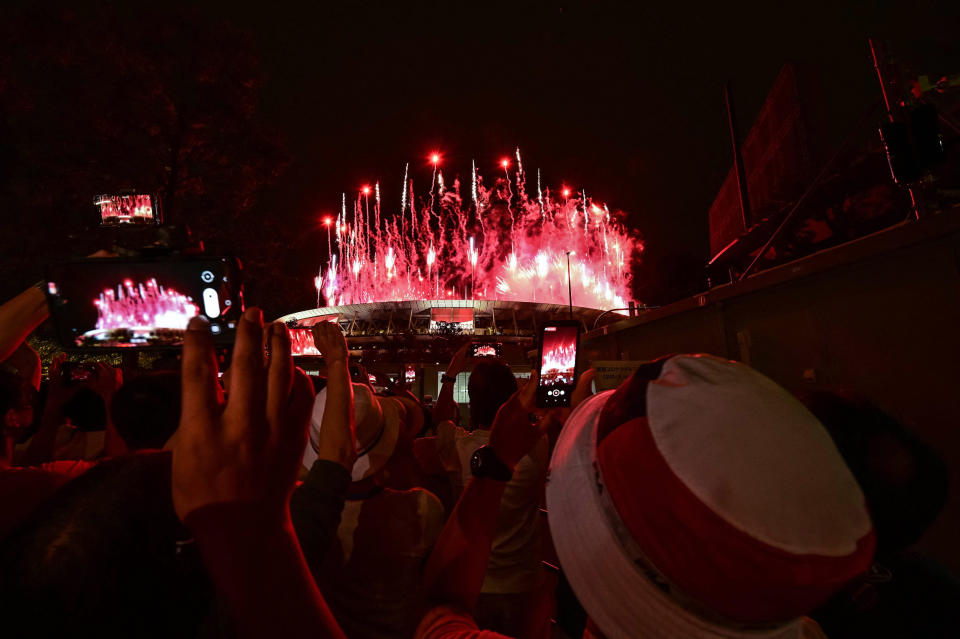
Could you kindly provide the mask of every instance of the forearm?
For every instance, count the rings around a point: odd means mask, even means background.
[[[188,515],[185,522],[193,532],[208,572],[230,608],[243,637],[294,636],[344,637],[309,573],[288,516],[282,524],[265,524],[262,509],[256,504],[221,504],[202,508]]]
[[[32,331],[47,318],[49,314],[45,295],[38,288],[32,287],[0,306],[0,361],[4,360],[14,353],[19,346]]]
[[[424,586],[430,600],[435,603],[447,603],[461,606],[473,612],[485,576],[498,513],[506,482],[473,477],[466,486],[450,517],[445,525],[428,561],[424,574]]]
[[[58,403],[56,406],[45,406],[38,431],[31,438],[21,457],[16,461],[18,466],[33,466],[51,461],[53,456],[58,432],[63,422],[62,409]]]
[[[349,471],[352,467],[356,456],[355,435],[353,429],[353,391],[346,360],[341,360],[328,364],[326,394],[326,404],[317,444],[317,458],[337,462]]]
[[[450,420],[456,422],[457,405],[454,399],[454,388],[455,384],[451,382],[442,383],[440,392],[437,399],[433,413],[433,422],[437,423],[443,420]]]

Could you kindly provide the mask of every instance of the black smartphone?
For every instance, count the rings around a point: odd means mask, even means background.
[[[239,261],[226,257],[166,258],[151,259],[95,258],[49,265],[46,272],[46,286],[50,310],[62,344],[71,348],[164,348],[182,345],[183,334],[191,317],[201,315],[207,319],[216,344],[226,346],[233,345],[236,326],[243,312],[242,286]]]
[[[101,218],[101,225],[110,226],[134,224],[135,225],[159,225],[163,222],[158,196],[149,194],[108,195],[97,195],[92,202],[98,207]]]
[[[87,362],[76,362],[64,361],[60,367],[60,372],[61,378],[65,383],[69,385],[88,382],[94,380],[98,374],[97,368],[94,364]]]
[[[469,357],[473,358],[480,357],[502,357],[502,343],[471,343],[468,353]]]
[[[579,343],[580,325],[575,321],[556,321],[545,324],[541,329],[539,356],[539,379],[536,394],[537,406],[543,408],[570,406],[571,396],[576,384],[577,368],[577,352]]]

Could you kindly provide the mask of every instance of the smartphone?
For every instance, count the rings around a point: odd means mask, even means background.
[[[537,406],[543,408],[570,406],[571,396],[576,384],[577,368],[577,352],[579,343],[580,325],[574,321],[553,321],[541,327],[539,358],[539,380],[536,392]]]
[[[471,343],[468,353],[469,357],[475,358],[478,357],[502,357],[502,343]]]
[[[46,288],[50,309],[61,343],[69,348],[162,348],[180,346],[189,320],[198,314],[208,319],[215,344],[225,346],[233,345],[237,323],[243,312],[242,286],[239,261],[228,257],[120,259],[114,258],[88,259],[49,265],[46,271]]]
[[[88,382],[93,380],[97,377],[98,373],[96,366],[91,363],[85,362],[74,362],[66,361],[61,364],[60,369],[61,379],[69,385]]]
[[[320,356],[321,354],[316,347],[312,334],[312,330],[309,328],[297,327],[288,329],[291,342],[291,356]]]
[[[98,207],[101,218],[101,225],[110,226],[118,225],[135,224],[139,225],[150,224],[158,225],[162,223],[162,217],[158,197],[150,194],[105,195],[97,195],[92,202]]]

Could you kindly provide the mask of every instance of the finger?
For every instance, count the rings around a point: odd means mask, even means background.
[[[249,307],[238,324],[231,366],[231,372],[227,406],[225,410],[225,416],[229,416],[228,422],[240,426],[251,423],[262,423],[265,403],[263,348],[262,313],[259,308]]]
[[[290,349],[290,339],[285,326],[280,323],[273,323],[267,327],[271,354],[267,376],[267,415],[270,426],[275,429],[280,427],[290,397],[293,379],[293,364]]]
[[[207,321],[199,317],[195,317],[190,320],[184,336],[182,363],[182,392],[180,430],[193,432],[215,421],[219,407],[217,383],[217,368],[212,335]]]
[[[592,394],[592,383],[596,375],[596,370],[591,368],[583,372],[580,377],[574,390],[571,395],[571,408],[575,408]]]
[[[539,374],[537,371],[532,371],[530,378],[518,392],[518,399],[522,407],[528,410],[532,410],[535,406],[535,395],[538,384]]]
[[[282,417],[278,422],[278,428],[270,435],[275,441],[278,452],[278,462],[282,465],[289,465],[290,469],[294,471],[290,475],[291,479],[295,477],[295,469],[299,467],[307,440],[307,430],[310,422],[315,397],[312,384],[306,374],[300,369],[294,367],[292,371],[291,387],[287,403]]]

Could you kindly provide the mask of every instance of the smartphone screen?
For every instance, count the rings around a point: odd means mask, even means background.
[[[502,357],[502,343],[471,343],[469,351],[469,357]]]
[[[94,198],[94,203],[99,209],[101,217],[101,224],[106,225],[139,224],[161,224],[158,203],[155,197],[148,194],[133,194],[131,195],[101,195]]]
[[[544,325],[541,334],[539,368],[539,381],[537,391],[537,407],[560,407],[569,406],[571,397],[576,381],[576,365],[579,334],[579,323],[556,323]]]
[[[315,344],[312,334],[311,328],[296,327],[298,328],[289,328],[288,331],[291,341],[291,356],[317,356],[321,355]]]
[[[207,258],[164,260],[93,259],[55,264],[48,267],[46,281],[50,308],[63,346],[77,348],[141,348],[180,346],[188,322],[193,316],[202,315],[208,319],[215,343],[232,346],[237,322],[243,311],[239,264],[231,258]]]

